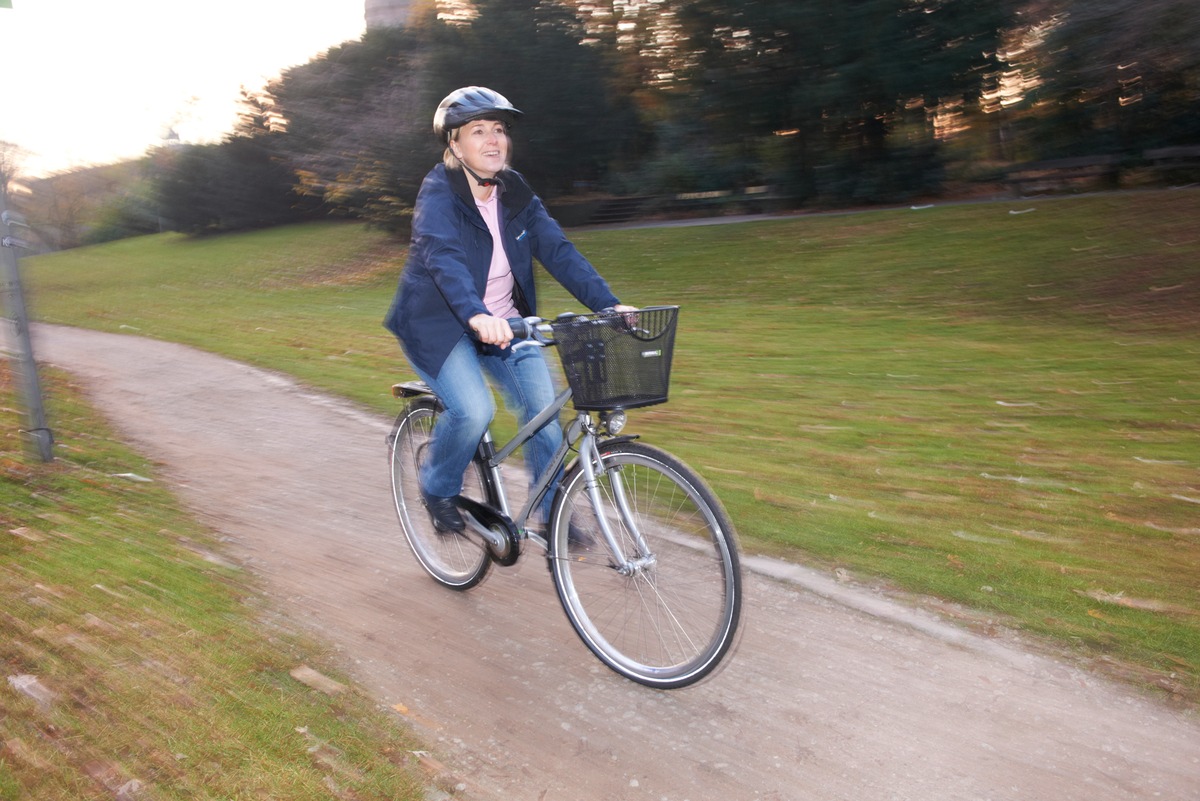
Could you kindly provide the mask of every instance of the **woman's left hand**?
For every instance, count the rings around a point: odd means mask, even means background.
[[[636,326],[637,322],[637,317],[638,307],[623,304],[619,304],[613,307],[613,311],[624,315],[623,320],[626,326]]]

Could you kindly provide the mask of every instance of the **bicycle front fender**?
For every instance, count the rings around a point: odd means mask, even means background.
[[[624,443],[634,441],[641,437],[637,434],[612,437],[596,443],[596,447],[601,455],[610,447]],[[565,465],[564,473],[571,470],[578,463],[578,456]]]

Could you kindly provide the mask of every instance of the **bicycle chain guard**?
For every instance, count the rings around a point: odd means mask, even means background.
[[[500,566],[510,566],[516,563],[520,554],[520,535],[514,522],[496,509],[470,498],[459,496],[457,501],[469,529],[481,538],[490,557]]]

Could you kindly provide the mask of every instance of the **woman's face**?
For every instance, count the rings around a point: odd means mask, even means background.
[[[450,143],[452,151],[457,158],[482,177],[489,178],[494,176],[507,165],[509,143],[505,123],[494,120],[476,120],[467,123],[458,129],[458,136]]]

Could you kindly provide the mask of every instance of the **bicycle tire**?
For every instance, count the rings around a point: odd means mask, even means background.
[[[449,588],[462,591],[478,585],[488,574],[492,561],[483,548],[463,535],[437,532],[421,498],[419,475],[421,460],[441,410],[440,405],[433,396],[413,399],[398,417],[389,440],[390,470],[394,503],[402,531],[417,561],[434,580]],[[474,461],[465,474],[462,494],[486,502],[486,476],[478,463]]]
[[[604,514],[626,555],[634,554],[637,547],[613,497],[614,475],[621,482],[633,516],[654,560],[652,565],[629,576],[620,573],[604,543],[588,492],[583,467],[578,462],[567,471],[555,500],[550,555],[551,571],[564,611],[583,642],[607,667],[640,684],[665,689],[687,686],[704,678],[717,668],[736,641],[742,610],[742,580],[736,532],[722,505],[701,477],[685,464],[661,449],[634,441],[600,443],[601,469],[597,471]],[[572,523],[578,536],[595,540],[590,547],[570,542]]]

